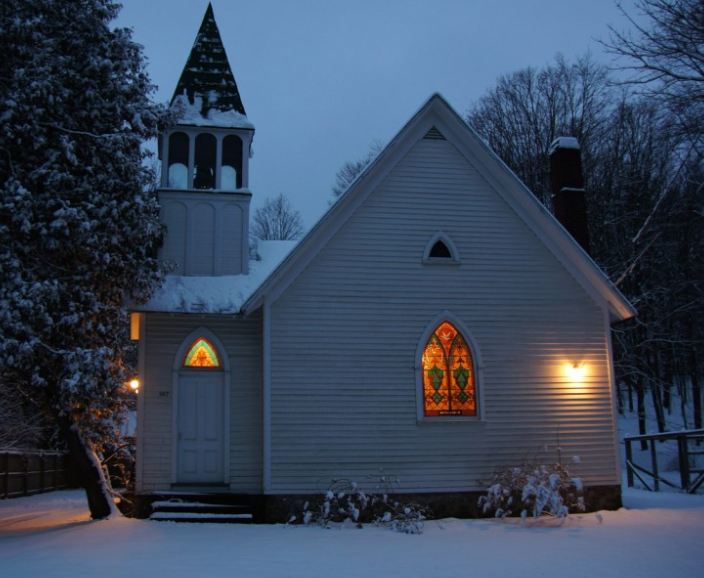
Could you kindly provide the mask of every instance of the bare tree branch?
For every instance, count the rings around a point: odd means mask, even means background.
[[[619,4],[619,8],[631,27],[632,31],[620,31],[610,26],[611,39],[602,43],[610,52],[622,59],[621,69],[633,71],[633,76],[624,82],[637,86],[642,93],[662,101],[679,117],[680,130],[694,140],[701,140],[704,127],[704,39],[704,3],[700,0],[636,0],[635,7],[642,19],[643,23]]]
[[[256,210],[253,221],[253,234],[263,240],[294,240],[300,237],[303,232],[302,220],[299,212],[293,208],[285,195],[281,194],[273,199],[267,199],[264,206]]]
[[[370,146],[369,150],[361,159],[354,161],[348,161],[340,168],[336,174],[336,182],[332,190],[335,197],[339,197],[346,191],[349,186],[378,155],[383,148],[380,142],[373,142]]]

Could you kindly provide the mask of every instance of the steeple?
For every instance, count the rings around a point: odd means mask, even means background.
[[[214,16],[212,5],[209,3],[187,61],[183,70],[171,101],[171,106],[181,96],[186,96],[189,106],[200,105],[199,112],[203,118],[208,118],[209,109],[225,112],[233,111],[246,118],[246,114],[237,85],[228,60]]]
[[[247,274],[249,258],[249,211],[251,196],[249,189],[249,163],[254,127],[248,120],[214,17],[212,6],[209,4],[171,102],[176,122],[167,128],[160,137],[161,185],[159,192],[161,221],[167,229],[159,259],[170,263],[175,274],[190,276],[211,276]]]

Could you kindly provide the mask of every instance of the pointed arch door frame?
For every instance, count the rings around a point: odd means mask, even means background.
[[[182,342],[178,349],[173,362],[172,371],[172,461],[171,474],[172,484],[186,483],[221,484],[228,484],[230,479],[230,407],[231,371],[229,359],[226,348],[220,339],[211,331],[205,327],[199,327],[188,335]],[[180,396],[184,394],[181,388],[186,386],[189,378],[197,375],[210,376],[211,381],[221,383],[220,403],[216,404],[220,413],[213,418],[221,420],[221,449],[222,455],[220,459],[222,470],[222,479],[184,480],[180,468],[181,451],[180,434],[180,420],[179,408]],[[220,368],[190,368],[184,367],[185,357],[190,348],[199,337],[204,337],[216,348],[220,363]]]
[[[414,364],[415,370],[417,417],[417,422],[433,422],[444,423],[454,421],[484,421],[484,392],[483,367],[481,353],[476,340],[462,321],[455,315],[447,310],[443,310],[427,324],[418,342]],[[422,356],[427,343],[433,333],[443,321],[448,321],[460,332],[471,349],[474,368],[477,409],[476,416],[444,416],[438,417],[425,415],[424,409]]]

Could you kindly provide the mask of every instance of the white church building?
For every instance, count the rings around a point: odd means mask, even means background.
[[[193,493],[249,497],[259,505],[262,518],[274,520],[287,505],[323,492],[333,479],[369,480],[382,474],[398,479],[397,491],[434,504],[436,512],[470,516],[495,471],[531,460],[550,462],[575,456],[572,471],[582,479],[595,507],[620,505],[620,486],[610,325],[633,316],[635,311],[573,237],[439,94],[430,97],[340,198],[299,242],[250,240],[249,161],[255,130],[248,118],[209,6],[172,100],[181,117],[158,141],[163,174],[159,197],[166,233],[159,257],[173,268],[163,287],[133,314],[142,385],[138,403],[136,492],[147,499]],[[556,142],[555,155],[580,155],[571,139]],[[560,189],[567,196],[580,190],[567,184]]]

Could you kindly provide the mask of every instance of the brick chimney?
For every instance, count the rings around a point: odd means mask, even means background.
[[[553,207],[555,216],[588,254],[590,250],[587,223],[587,212],[581,162],[581,154],[580,145],[575,137],[559,137],[554,140],[549,149],[550,163],[550,177]]]

